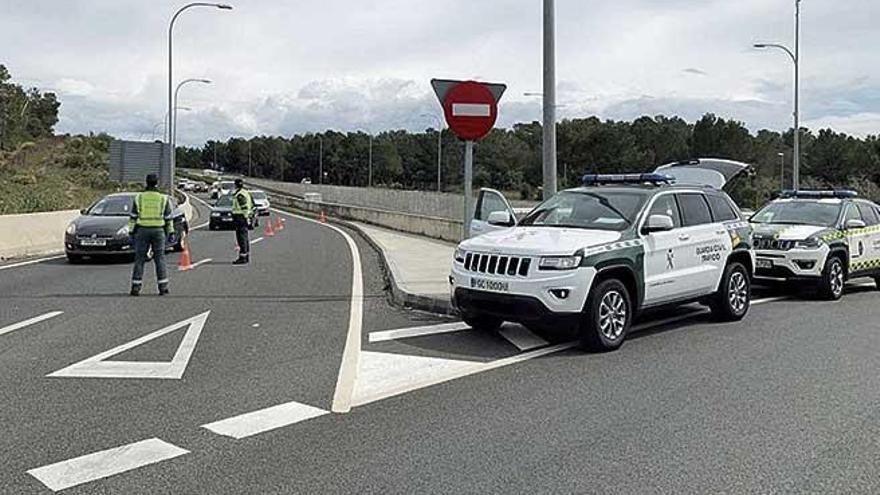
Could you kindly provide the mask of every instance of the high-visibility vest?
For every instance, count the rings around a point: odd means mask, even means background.
[[[135,198],[135,202],[137,210],[137,218],[134,224],[147,228],[163,227],[169,219],[165,218],[165,211],[168,198],[167,196],[156,191],[146,191],[138,194]]]
[[[250,192],[245,189],[241,189],[236,191],[233,197],[232,214],[235,215],[241,215],[247,217],[252,216],[254,205]],[[245,206],[241,205],[240,197],[245,200]]]

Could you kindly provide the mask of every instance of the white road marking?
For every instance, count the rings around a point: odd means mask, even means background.
[[[361,350],[363,310],[363,278],[361,260],[356,243],[345,231],[335,226],[310,219],[272,208],[278,214],[301,219],[333,230],[342,236],[348,244],[352,259],[352,281],[349,326],[331,409],[334,413],[345,413],[351,410],[357,377]]]
[[[462,322],[451,323],[390,330],[373,332],[368,335],[368,341],[372,343],[407,338],[448,333],[471,329],[468,325]]]
[[[536,335],[525,327],[521,325],[515,325],[505,324],[498,333],[521,351],[528,351],[549,345],[549,342]]]
[[[190,452],[157,438],[153,438],[90,454],[26,471],[53,491],[58,491],[86,483],[94,481],[184,455]]]
[[[213,259],[209,258],[207,258],[196,262],[191,265],[191,269],[194,269],[201,265],[209,263],[213,261]]]
[[[260,237],[250,241],[250,243],[251,245],[256,244],[265,240],[265,238],[264,237]]]
[[[452,105],[452,112],[453,116],[476,117],[489,117],[491,114],[491,107],[487,104],[478,104],[456,103]]]
[[[752,306],[781,301],[789,299],[789,296],[781,296],[777,297],[770,297],[753,300],[751,302]]]
[[[191,227],[190,230],[197,230],[202,229],[206,227],[210,224],[209,222],[205,222],[194,227]]]
[[[169,326],[89,358],[47,375],[51,377],[118,378],[179,379],[183,376],[210,311],[207,311],[193,317]],[[151,362],[107,361],[108,358],[184,327],[188,328],[171,362]]]
[[[0,266],[0,271],[10,269],[31,265],[48,261],[54,260],[61,259],[66,257],[66,255],[57,255],[53,256],[48,257],[35,259],[7,265]]]
[[[40,322],[51,319],[64,313],[61,311],[54,311],[31,318],[2,328],[0,328],[0,336]]]
[[[329,413],[328,411],[297,402],[286,403],[240,415],[201,426],[217,434],[231,437],[236,439],[240,439],[321,416]]]

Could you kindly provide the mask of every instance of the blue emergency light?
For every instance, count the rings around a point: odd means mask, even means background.
[[[780,192],[779,197],[784,199],[803,198],[826,198],[845,199],[858,197],[857,191],[840,189],[838,190],[784,190]]]
[[[675,179],[672,175],[651,173],[649,174],[588,174],[583,176],[582,183],[585,186],[609,185],[616,184],[651,184],[655,185],[664,184],[671,184]]]

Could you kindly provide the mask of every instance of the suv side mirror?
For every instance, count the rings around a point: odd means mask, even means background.
[[[666,215],[650,215],[643,229],[645,233],[661,232],[673,230],[674,228],[674,223],[671,217]]]
[[[846,222],[845,227],[846,230],[861,229],[866,227],[868,225],[864,221],[856,219],[851,219]]]
[[[505,211],[494,211],[489,214],[487,221],[490,225],[499,226],[510,227],[514,226],[514,222],[509,212]]]

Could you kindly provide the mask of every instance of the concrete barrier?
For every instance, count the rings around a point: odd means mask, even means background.
[[[64,236],[67,225],[81,213],[77,210],[65,210],[61,211],[14,215],[6,215],[0,216],[0,246],[0,259],[5,259],[17,257],[42,255],[62,253],[64,249]]]

